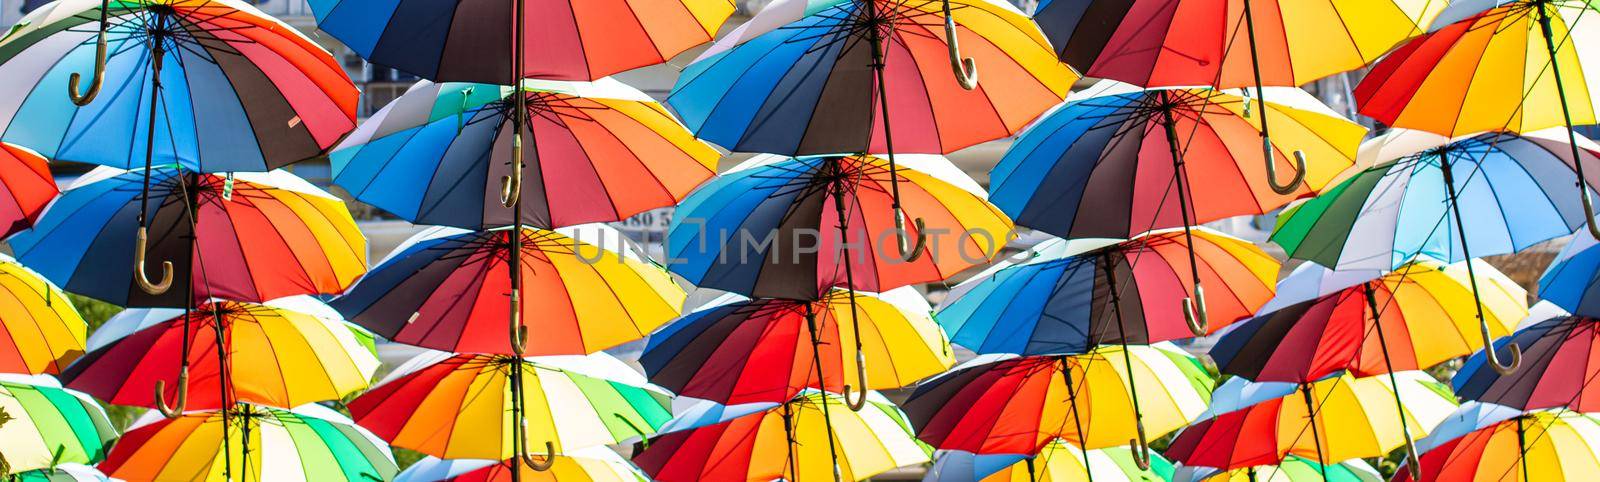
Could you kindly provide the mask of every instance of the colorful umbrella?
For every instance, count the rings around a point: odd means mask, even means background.
[[[1034,17],[1063,61],[1088,77],[1113,79],[1145,86],[1176,86],[1209,85],[1231,88],[1262,85],[1299,86],[1333,74],[1361,68],[1378,59],[1395,45],[1419,33],[1446,4],[1435,0],[1393,0],[1358,3],[1267,0],[1192,1],[1178,0],[1043,0],[1037,5]]]
[[[394,478],[394,482],[508,482],[514,480],[537,482],[648,482],[648,478],[629,462],[610,449],[603,447],[595,447],[553,457],[550,467],[546,470],[521,469],[519,474],[512,476],[513,464],[506,461],[463,459],[446,460],[433,457],[426,457],[414,463]],[[547,456],[539,455],[536,459],[542,460]]]
[[[435,80],[502,83],[517,76],[567,80],[591,80],[634,68],[663,63],[681,52],[711,40],[736,7],[727,0],[621,1],[526,0],[510,2],[440,1],[374,3],[360,0],[309,0],[319,27],[371,62]]]
[[[51,467],[64,463],[95,463],[105,458],[107,448],[117,436],[116,430],[99,404],[86,394],[61,388],[58,382],[47,376],[0,375],[0,436],[0,465],[9,464],[11,472],[20,472]]]
[[[29,374],[58,373],[84,352],[87,326],[66,295],[42,276],[5,255],[0,255],[0,373],[16,373]]]
[[[186,410],[215,410],[240,402],[285,408],[316,402],[338,400],[366,388],[379,365],[368,334],[339,320],[329,320],[281,306],[215,301],[197,306],[189,315],[177,309],[125,310],[106,322],[91,342],[91,351],[62,374],[67,385],[114,404],[153,407],[175,415]],[[132,332],[122,337],[98,335],[117,332]]]
[[[1600,91],[1600,76],[1588,77],[1581,71],[1595,66],[1593,49],[1600,27],[1592,17],[1600,13],[1600,7],[1588,1],[1569,2],[1545,0],[1481,0],[1454,3],[1441,14],[1426,36],[1412,40],[1376,65],[1354,92],[1364,114],[1394,126],[1416,128],[1452,136],[1487,130],[1531,131],[1564,125],[1571,159],[1580,159],[1579,138],[1572,130],[1573,126],[1593,124],[1600,118],[1592,94]],[[1600,227],[1593,222],[1595,214],[1591,195],[1582,182],[1574,182],[1585,210],[1590,235],[1600,240]],[[1581,161],[1572,163],[1579,178],[1586,179]]]
[[[773,299],[748,300],[730,295],[669,325],[652,335],[639,360],[652,381],[682,396],[733,404],[786,401],[809,387],[844,394],[853,405],[859,401],[848,396],[853,391],[901,388],[950,368],[955,362],[953,353],[918,292],[905,287],[891,294],[877,295],[835,289],[817,301],[808,302]]]
[[[1556,126],[1596,124],[1595,92],[1600,92],[1600,76],[1582,75],[1592,68],[1600,28],[1597,7],[1587,1],[1505,0],[1453,1],[1431,24],[1426,35],[1410,40],[1375,65],[1353,92],[1362,114],[1391,126],[1429,131],[1450,137],[1502,130],[1525,133]]]
[[[1279,284],[1279,296],[1262,308],[1262,315],[1240,324],[1219,339],[1210,352],[1220,372],[1258,381],[1308,383],[1347,369],[1360,378],[1398,371],[1426,369],[1482,348],[1465,262],[1449,265],[1427,258],[1420,258],[1391,272],[1367,271],[1335,271],[1310,263],[1303,264]],[[1480,275],[1480,298],[1493,337],[1509,334],[1528,313],[1525,290],[1484,261],[1470,260]]]
[[[900,1],[896,0],[783,0],[770,4],[749,21],[723,37],[684,70],[667,101],[697,136],[734,151],[771,153],[795,156],[868,152],[942,154],[1013,134],[1064,97],[1077,76],[1055,59],[1047,41],[1027,17],[1003,0]],[[984,73],[981,86],[976,75],[980,64]]]
[[[18,145],[0,142],[0,238],[8,237],[12,234],[31,227],[49,202],[60,193],[49,169],[47,160],[31,150]]]
[[[87,465],[71,463],[46,468],[11,474],[15,479],[8,479],[8,482],[114,482],[96,468]]]
[[[1089,479],[1102,482],[1151,482],[1172,480],[1174,469],[1173,465],[1158,454],[1152,454],[1151,468],[1147,470],[1138,468],[1139,463],[1131,447],[1113,447],[1089,451],[1088,456],[1093,465],[1085,463],[1080,450],[1064,441],[1056,440],[1045,446],[1036,457],[1016,455],[980,455],[959,451],[945,451],[936,460],[922,480],[928,482],[1073,482]]]
[[[1452,263],[1476,256],[1511,253],[1553,238],[1569,235],[1585,222],[1574,191],[1564,188],[1578,181],[1560,131],[1545,131],[1529,134],[1489,133],[1451,140],[1424,132],[1395,129],[1362,145],[1379,164],[1358,172],[1318,197],[1285,211],[1270,238],[1294,258],[1312,261],[1337,269],[1390,270],[1421,254]],[[1600,162],[1600,146],[1582,140],[1584,162]],[[1458,206],[1473,218],[1454,226],[1453,209]],[[1600,175],[1586,177],[1587,184],[1600,187]]]
[[[1514,413],[1491,418],[1474,420],[1476,427],[1467,434],[1453,434],[1454,438],[1425,440],[1431,447],[1421,459],[1423,477],[1417,478],[1403,471],[1397,473],[1394,482],[1448,481],[1539,481],[1560,482],[1593,480],[1600,475],[1600,444],[1595,444],[1600,431],[1600,421],[1590,415],[1567,411],[1537,411],[1519,415]]]
[[[1422,372],[1406,371],[1391,377],[1353,378],[1347,374],[1310,384],[1267,382],[1254,384],[1242,378],[1232,378],[1213,394],[1213,405],[1205,419],[1186,428],[1173,440],[1165,455],[1185,465],[1229,470],[1253,466],[1277,464],[1290,455],[1312,458],[1324,469],[1333,461],[1380,456],[1407,443],[1407,434],[1424,436],[1457,406],[1447,387]],[[1400,408],[1392,400],[1397,390],[1404,403]],[[1394,420],[1407,420],[1404,429]]]
[[[939,449],[967,451],[982,454],[1036,454],[1057,437],[1087,450],[1136,443],[1146,435],[1157,438],[1187,424],[1206,409],[1214,381],[1200,361],[1168,343],[1150,346],[1102,347],[1084,355],[1012,358],[981,356],[940,377],[922,383],[903,405],[920,438]],[[1137,394],[1141,406],[1135,407],[1132,392]]]
[[[1578,157],[1567,157],[1565,148],[1547,132],[1524,135],[1489,133],[1467,138],[1447,139],[1423,132],[1398,130],[1370,142],[1364,148],[1380,150],[1378,159],[1395,159],[1357,173],[1323,195],[1299,205],[1281,216],[1271,238],[1295,258],[1307,259],[1338,270],[1361,269],[1387,270],[1422,254],[1451,263],[1473,258],[1473,252],[1483,255],[1511,253],[1543,241],[1567,235],[1586,222],[1585,215],[1564,199],[1577,193],[1552,187],[1579,182],[1572,169]],[[1484,314],[1473,264],[1467,266],[1468,281],[1477,303],[1480,332],[1486,346],[1493,335]],[[1509,346],[1510,363],[1502,363],[1493,351],[1490,358],[1498,370],[1509,372],[1516,369],[1520,355],[1515,344]],[[1591,159],[1600,153],[1600,148],[1588,142],[1585,147]],[[1474,213],[1470,232],[1461,211]]]
[[[1191,270],[1185,231],[1170,228],[1067,256],[1036,257],[970,278],[951,291],[952,299],[937,313],[940,324],[952,337],[952,342],[980,353],[1011,353],[1031,355],[1082,353],[1107,344],[1143,344],[1187,338],[1209,332],[1184,323],[1182,306],[1171,300],[1196,296],[1198,290],[1188,283]],[[1200,227],[1193,232],[1201,282],[1218,289],[1202,305],[1208,306],[1211,332],[1250,314],[1273,296],[1272,282],[1277,277],[1278,262],[1249,242]]]
[[[878,292],[912,284],[944,280],[963,270],[988,262],[1008,240],[1012,225],[1002,212],[987,202],[981,188],[952,163],[939,156],[900,156],[902,167],[896,171],[884,158],[866,155],[789,158],[769,155],[752,158],[694,192],[676,209],[667,239],[668,267],[695,285],[759,297],[814,300],[835,286]],[[897,178],[905,215],[921,220],[916,227],[901,231],[893,204]],[[918,239],[910,248],[895,238]]]
[[[1525,368],[1507,376],[1492,370],[1484,370],[1484,356],[1481,351],[1469,357],[1452,379],[1459,397],[1475,400],[1527,410],[1563,407],[1582,412],[1600,412],[1600,386],[1592,383],[1600,373],[1600,365],[1591,361],[1600,356],[1600,320],[1581,316],[1548,318],[1525,327],[1496,343],[1497,348],[1511,342],[1524,348]]]
[[[1385,482],[1381,474],[1374,468],[1361,459],[1352,459],[1325,467],[1312,460],[1299,456],[1291,455],[1276,465],[1266,465],[1222,471],[1206,467],[1179,467],[1170,481],[1175,482]]]
[[[528,358],[492,355],[458,355],[432,351],[416,357],[394,371],[372,389],[348,404],[354,420],[395,445],[442,458],[474,458],[499,460],[526,453],[522,447],[542,445],[548,453],[563,453],[580,448],[619,443],[633,437],[651,434],[671,417],[668,393],[646,385],[642,377],[615,358],[604,355]],[[520,388],[510,383],[517,370],[528,373]],[[525,427],[520,437],[510,428]],[[524,400],[519,405],[513,395]]]
[[[163,167],[150,172],[151,229],[155,234],[145,246],[145,229],[136,222],[143,172],[100,168],[79,179],[52,206],[36,227],[9,240],[20,260],[67,290],[124,306],[186,307],[186,300],[202,301],[213,296],[231,300],[259,302],[292,295],[339,293],[366,270],[366,242],[342,200],[284,171],[214,175]],[[146,251],[152,260],[162,260],[162,281],[149,283],[143,269]],[[128,276],[129,266],[139,271],[137,276]]]
[[[265,171],[320,155],[354,127],[359,94],[340,62],[299,31],[240,0],[62,0],[34,10],[0,41],[0,91],[11,93],[0,105],[0,139],[35,149],[46,158],[128,168],[181,164],[187,169],[206,172]]]
[[[1600,244],[1593,237],[1575,236],[1570,241],[1550,264],[1538,282],[1538,296],[1544,300],[1548,301],[1573,314],[1581,316],[1600,317],[1600,296],[1591,296],[1600,281],[1600,248],[1594,248]]]
[[[151,413],[136,422],[117,444],[100,468],[113,477],[129,481],[196,481],[221,482],[230,480],[366,482],[391,479],[398,470],[387,444],[333,410],[317,405],[308,405],[289,411],[244,404],[231,408],[231,420],[245,420],[229,428],[221,422],[220,412],[192,412],[175,419],[167,419]],[[244,439],[244,444],[227,444],[229,438]]]
[[[504,310],[511,276],[512,229],[469,231],[451,228],[430,228],[410,238],[332,305],[349,319],[393,341],[455,352],[512,354],[520,349],[534,355],[584,354],[603,350],[640,338],[678,315],[685,295],[664,270],[636,254],[605,249],[613,243],[625,243],[620,233],[607,229],[565,229],[558,232],[524,227],[518,241],[517,272],[525,283],[508,298],[518,304],[511,311]],[[506,335],[524,331],[533,332],[521,348]],[[585,235],[598,237],[598,245],[580,241]]]
[[[654,479],[664,482],[711,480],[784,480],[798,482],[853,481],[863,480],[894,468],[928,462],[931,450],[915,439],[903,413],[880,395],[870,392],[866,409],[857,412],[848,410],[842,396],[810,391],[793,400],[778,404],[762,404],[761,408],[708,425],[687,428],[654,437],[643,451],[634,454],[633,461]],[[826,424],[824,420],[827,411],[845,414]]]
[[[693,138],[666,110],[641,91],[609,78],[593,83],[524,80],[521,91],[499,85],[420,82],[367,120],[330,154],[335,182],[363,201],[414,222],[483,229],[513,224],[512,211],[503,207],[504,194],[516,190],[525,201],[520,221],[543,228],[623,219],[643,211],[677,203],[695,187],[715,173],[718,152]],[[512,115],[518,99],[523,104],[528,175],[519,188],[503,191],[500,200],[484,193],[503,187],[501,179],[512,175]]]
[[[1126,238],[1148,230],[1211,222],[1228,217],[1269,212],[1296,198],[1320,191],[1337,173],[1351,165],[1366,129],[1339,116],[1305,92],[1297,89],[1277,89],[1276,102],[1265,105],[1282,120],[1270,145],[1275,157],[1266,157],[1261,148],[1259,120],[1246,115],[1248,101],[1235,93],[1205,89],[1138,89],[1114,82],[1103,82],[1077,95],[1023,133],[991,172],[991,200],[1020,224],[1066,238],[1103,237]],[[1270,163],[1272,169],[1295,169],[1297,179],[1286,186],[1261,182]]]

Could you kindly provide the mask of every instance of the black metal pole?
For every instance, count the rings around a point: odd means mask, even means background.
[[[1552,19],[1546,7],[1554,8],[1548,1],[1542,1],[1536,2],[1538,21],[1545,41],[1547,52],[1549,56],[1563,116],[1574,166],[1577,177],[1576,187],[1580,190],[1580,195],[1587,196],[1580,151],[1574,131],[1570,111],[1558,61],[1558,50],[1553,36]],[[1593,223],[1593,219],[1587,222]]]
[[[1394,399],[1400,421],[1400,427],[1405,439],[1408,462],[1411,463],[1413,479],[1418,479],[1420,467],[1416,466],[1414,447],[1414,441],[1407,425],[1404,404],[1399,394],[1400,386],[1396,375],[1383,326],[1381,313],[1376,298],[1374,284],[1380,281],[1374,280],[1363,284],[1363,290],[1367,305],[1378,336],[1387,374],[1393,388]]]
[[[1175,181],[1190,268],[1195,300],[1194,304],[1199,316],[1204,319],[1205,305],[1192,234],[1193,221],[1190,216],[1191,206],[1189,196],[1186,164],[1179,148],[1179,140],[1175,119],[1172,112],[1173,108],[1168,92],[1162,90],[1158,95],[1163,125],[1169,147],[1169,153],[1173,162]]]
[[[815,367],[817,371],[819,385],[823,387],[820,391],[821,410],[823,414],[829,446],[830,457],[835,468],[834,473],[835,479],[839,477],[838,464],[838,455],[831,424],[831,415],[827,398],[826,386],[823,382],[823,365],[821,360],[820,349],[821,342],[813,308],[811,302],[802,302],[804,312],[812,342],[812,350]]]
[[[1148,456],[1148,449],[1142,428],[1142,412],[1137,391],[1136,377],[1131,360],[1131,354],[1128,343],[1128,337],[1123,314],[1120,304],[1120,287],[1117,279],[1113,262],[1113,255],[1108,252],[1102,255],[1104,273],[1107,279],[1108,288],[1113,313],[1117,323],[1119,342],[1123,352],[1125,370],[1128,375],[1128,387],[1134,413],[1135,425],[1139,432],[1139,438],[1131,449],[1135,458],[1142,461],[1141,464],[1148,465],[1148,460],[1142,458]],[[1087,457],[1084,462],[1086,472],[1090,469]]]
[[[1324,454],[1316,418],[1316,410],[1311,391],[1311,386],[1307,383],[1303,383],[1300,390],[1307,409],[1308,423],[1312,433],[1317,457],[1318,467],[1323,480],[1327,480],[1327,464]]]
[[[1071,373],[1071,364],[1067,356],[1057,356],[1058,363],[1060,363],[1062,376],[1069,395],[1069,412],[1079,438],[1079,447],[1085,463],[1086,482],[1093,482],[1093,472],[1088,470],[1089,450],[1087,446],[1087,437],[1077,410],[1076,397],[1076,390]]]

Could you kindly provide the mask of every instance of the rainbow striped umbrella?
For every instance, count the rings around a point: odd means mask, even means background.
[[[686,295],[666,271],[649,260],[614,243],[626,244],[621,233],[609,228],[522,229],[518,242],[513,243],[511,227],[477,232],[437,226],[418,233],[400,246],[345,294],[331,304],[349,319],[393,341],[453,352],[546,355],[588,354],[636,340],[676,317]],[[514,330],[529,332],[524,345],[518,346],[508,335]],[[521,290],[510,289],[513,270],[521,276]],[[513,245],[520,254],[513,265]]]
[[[507,187],[501,179],[512,174],[513,156],[522,155],[526,173],[520,175],[521,222],[541,228],[620,220],[650,209],[673,205],[716,172],[718,152],[696,139],[662,107],[641,91],[609,78],[590,83],[525,80],[520,90],[501,85],[420,82],[364,122],[330,154],[334,180],[360,200],[416,223],[486,229],[514,223],[512,210],[501,204],[508,199],[484,194]],[[522,154],[510,147],[517,124],[524,126]],[[524,122],[514,122],[519,102]]]
[[[213,297],[242,301],[261,302],[291,295],[340,293],[366,271],[366,241],[342,200],[287,172],[203,174],[168,166],[150,171],[150,233],[146,252],[151,263],[161,262],[166,274],[130,275],[128,270],[146,268],[135,249],[145,232],[136,215],[141,208],[140,195],[145,172],[102,167],[83,176],[56,201],[35,228],[9,240],[19,259],[68,291],[125,306],[181,307]],[[137,284],[135,278],[165,279],[170,289],[153,294]],[[195,210],[192,220],[187,205]]]
[[[398,471],[388,445],[334,410],[318,405],[306,405],[290,411],[243,404],[232,407],[226,424],[220,411],[192,412],[171,420],[151,411],[135,422],[99,467],[113,477],[131,482],[158,481],[224,482],[237,480],[266,481],[368,482],[391,479]]]
[[[711,420],[675,419],[671,430],[650,440],[648,447],[633,456],[634,463],[660,482],[683,482],[707,480],[732,480],[765,481],[779,479],[796,482],[860,481],[895,468],[928,462],[932,450],[915,439],[903,413],[878,392],[868,392],[862,411],[852,411],[843,397],[825,392],[808,391],[784,403],[746,404]]]
[[[355,126],[359,93],[339,61],[295,28],[264,13],[244,0],[61,0],[40,8],[23,18],[0,41],[0,90],[11,94],[0,105],[0,140],[26,146],[53,160],[91,163],[128,169],[181,163],[187,169],[206,172],[265,171],[321,155]],[[64,95],[71,77],[71,97]]]
[[[928,482],[1076,482],[1090,478],[1099,482],[1150,482],[1173,480],[1174,466],[1159,454],[1151,453],[1150,469],[1139,469],[1133,447],[1111,447],[1087,451],[1089,463],[1085,463],[1084,453],[1078,448],[1062,440],[1054,440],[1034,457],[1007,454],[979,455],[961,451],[945,451],[937,459],[922,480]]]
[[[776,299],[743,299],[729,294],[653,333],[639,360],[653,382],[673,391],[676,395],[732,404],[787,401],[809,387],[840,393],[902,388],[947,369],[955,363],[954,355],[920,293],[909,287],[880,295],[834,289],[817,301],[795,301]]]
[[[178,309],[126,309],[101,326],[91,338],[90,351],[63,374],[66,385],[115,404],[150,407],[179,402],[175,410],[216,410],[239,401],[287,409],[314,402],[338,400],[366,388],[379,366],[370,334],[341,320],[327,319],[294,309],[293,305],[215,301],[197,306],[190,314]],[[226,363],[226,398],[222,395],[224,379],[219,365]],[[219,360],[218,350],[224,351],[227,360]],[[300,302],[321,305],[308,299]]]
[[[47,376],[0,375],[0,411],[6,421],[0,424],[0,454],[15,473],[50,467],[63,463],[97,463],[106,457],[106,450],[118,434],[100,405],[86,394],[61,388],[58,382]]]
[[[32,226],[49,202],[60,193],[48,166],[48,161],[35,152],[19,145],[0,142],[0,188],[0,239]]]
[[[1361,459],[1353,459],[1325,466],[1305,457],[1291,455],[1275,465],[1261,465],[1225,471],[1221,471],[1207,467],[1179,467],[1169,480],[1177,482],[1385,482],[1379,471]]]
[[[1594,415],[1564,410],[1520,413],[1513,410],[1472,413],[1463,405],[1464,415],[1479,415],[1453,419],[1442,427],[1438,437],[1430,437],[1419,442],[1426,452],[1421,458],[1421,478],[1399,469],[1391,482],[1454,482],[1458,481],[1573,482],[1596,480],[1600,475],[1600,421]]]
[[[518,76],[567,80],[590,80],[639,67],[661,63],[688,49],[711,40],[721,26],[735,11],[735,3],[725,0],[633,0],[611,1],[569,0],[526,0],[515,2],[482,2],[458,0],[374,3],[362,0],[309,0],[320,30],[328,33],[371,62],[435,80],[503,83]],[[523,38],[521,49],[516,48],[518,38]],[[519,75],[513,65],[523,66]]]
[[[26,374],[59,373],[84,351],[87,325],[62,291],[43,277],[8,256],[0,255],[0,373],[22,373]]]
[[[766,6],[756,16],[716,42],[681,73],[667,102],[697,136],[731,150],[799,156],[851,153],[900,153],[943,154],[1015,133],[1065,96],[1077,75],[1056,60],[1048,42],[1029,19],[1005,0],[904,1],[900,0],[781,0]],[[962,65],[953,77],[952,62]],[[983,71],[981,83],[974,68]]]
[[[522,358],[494,355],[462,355],[434,351],[417,356],[387,376],[383,382],[348,404],[355,420],[395,445],[442,458],[507,459],[518,453],[560,453],[588,447],[620,443],[631,438],[651,434],[671,418],[669,393],[646,384],[641,375],[609,355]],[[523,386],[517,387],[509,382],[520,376]],[[521,396],[522,404],[512,403],[513,396]],[[520,436],[510,427],[524,427]]]
[[[610,448],[594,447],[569,452],[551,457],[546,455],[535,455],[536,461],[551,460],[549,469],[537,470],[523,465],[513,468],[508,461],[469,459],[441,459],[429,456],[418,461],[396,476],[393,482],[511,482],[517,480],[525,482],[648,482],[648,477]],[[512,470],[520,471],[514,478]]]

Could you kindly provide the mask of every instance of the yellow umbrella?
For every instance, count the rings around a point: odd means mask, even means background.
[[[931,449],[916,440],[902,412],[876,392],[868,392],[865,408],[857,413],[849,409],[843,396],[811,391],[783,404],[767,404],[756,410],[711,405],[696,407],[673,422],[684,427],[652,439],[645,450],[634,457],[635,462],[655,479],[664,482],[711,480],[783,480],[797,482],[861,481],[894,468],[928,462]]]
[[[1464,421],[1464,429],[1474,429],[1465,433],[1447,433],[1441,426],[1441,440],[1425,440],[1420,443],[1433,446],[1421,458],[1421,479],[1403,471],[1398,472],[1394,482],[1448,481],[1467,482],[1504,482],[1508,481],[1571,482],[1600,480],[1600,421],[1591,415],[1564,410],[1531,412],[1519,414],[1510,409],[1493,416],[1494,410],[1488,410],[1463,419],[1451,418],[1451,424]],[[1462,412],[1469,412],[1464,405]]]
[[[0,255],[0,373],[50,374],[59,373],[69,363],[84,352],[87,326],[65,295],[53,284],[8,256]]]
[[[1309,384],[1272,382],[1254,383],[1238,377],[1229,380],[1213,396],[1212,416],[1185,429],[1171,444],[1165,455],[1187,466],[1209,467],[1226,470],[1276,464],[1291,454],[1311,458],[1324,466],[1332,461],[1381,456],[1407,443],[1406,434],[1426,435],[1457,407],[1449,388],[1423,372],[1408,371],[1389,376],[1359,378],[1343,375]],[[1396,394],[1403,403],[1396,406]],[[1396,421],[1406,420],[1404,428]]]

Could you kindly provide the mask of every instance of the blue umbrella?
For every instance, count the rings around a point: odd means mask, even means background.
[[[1553,261],[1539,280],[1539,297],[1575,315],[1600,318],[1600,252],[1599,243],[1592,236],[1575,236]]]

